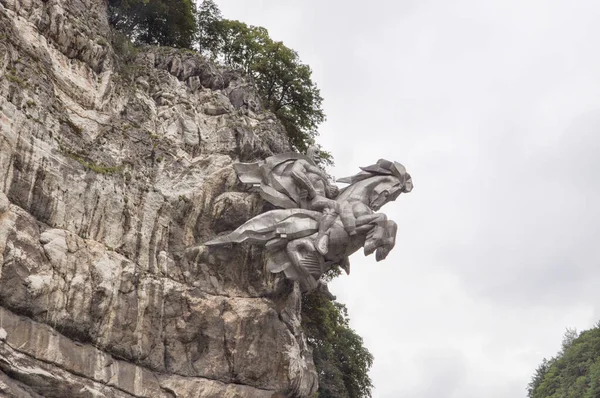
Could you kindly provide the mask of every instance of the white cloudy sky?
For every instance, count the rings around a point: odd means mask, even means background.
[[[276,0],[217,0],[225,17],[267,27],[272,37],[297,50],[303,61],[310,65],[323,97],[328,120],[321,128],[320,143],[336,157],[335,176],[346,176],[382,157],[402,162],[413,176],[415,191],[386,206],[385,212],[400,225],[397,245],[386,261],[379,263],[358,253],[352,259],[352,275],[332,283],[332,292],[348,305],[353,325],[376,358],[371,373],[375,386],[374,397],[449,398],[524,398],[529,378],[542,358],[556,354],[566,327],[589,328],[600,318],[600,245],[598,241],[600,221],[600,103],[600,3],[589,0],[408,0],[404,1]]]

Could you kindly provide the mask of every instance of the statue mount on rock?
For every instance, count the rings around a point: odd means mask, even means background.
[[[394,200],[402,193],[409,193],[413,187],[411,177],[400,163],[381,159],[372,165],[365,167],[357,175],[337,180],[350,185],[340,190],[318,165],[318,148],[310,147],[307,156],[297,153],[286,153],[272,156],[259,163],[239,163],[234,165],[239,179],[244,183],[255,186],[265,200],[280,208],[263,213],[249,220],[232,232],[207,242],[206,246],[215,246],[246,242],[265,246],[266,251],[267,267],[273,273],[283,272],[287,278],[298,282],[303,292],[319,289],[328,294],[326,286],[320,279],[332,266],[338,265],[349,273],[349,256],[363,247],[366,256],[375,252],[377,261],[384,260],[395,244],[397,224],[378,211],[383,205]]]

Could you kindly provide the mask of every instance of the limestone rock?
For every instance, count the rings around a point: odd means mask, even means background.
[[[236,397],[310,396],[317,390],[317,375],[300,325],[299,292],[291,286],[272,300],[275,281],[264,268],[261,251],[251,248],[235,248],[225,251],[210,252],[202,243],[237,226],[263,210],[264,202],[239,183],[231,165],[237,161],[253,161],[290,149],[283,130],[272,114],[264,111],[251,85],[235,72],[225,70],[194,53],[159,47],[143,47],[134,60],[111,43],[104,0],[0,0],[0,395],[21,397]]]
[[[8,211],[9,209],[10,203],[6,195],[2,192],[0,192],[0,215]]]

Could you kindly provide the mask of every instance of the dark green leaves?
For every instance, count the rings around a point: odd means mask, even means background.
[[[300,151],[305,151],[309,140],[314,137],[316,128],[324,121],[325,117],[321,107],[322,98],[318,89],[311,79],[312,72],[310,67],[301,63],[296,52],[286,47],[280,42],[270,42],[263,48],[263,53],[256,57],[254,61],[255,80],[261,94],[268,106],[280,119],[286,128],[292,144]]]
[[[221,27],[222,15],[217,5],[211,0],[205,0],[199,5],[197,16],[197,41],[200,51],[211,54],[215,58],[217,57],[220,46],[220,42],[222,35],[220,31]]]
[[[114,27],[125,34],[137,43],[156,44],[167,46],[183,48],[191,48],[196,30],[195,4],[191,0],[109,0],[109,20]]]
[[[596,327],[578,335],[574,330],[568,329],[563,340],[562,348],[557,357],[549,360],[544,359],[533,376],[528,388],[528,397],[533,398],[600,398],[600,328]]]
[[[205,0],[200,7],[198,22],[199,34],[199,45],[201,50],[231,67],[242,70],[252,77],[267,108],[277,115],[285,128],[291,144],[299,151],[305,152],[311,141],[316,135],[317,127],[326,119],[322,108],[322,98],[316,85],[312,80],[312,72],[309,66],[302,63],[296,51],[289,48],[279,41],[274,41],[263,27],[251,26],[239,21],[222,19],[219,11],[211,0]],[[329,160],[331,155],[325,153]]]
[[[313,357],[319,376],[319,398],[354,398],[369,397],[371,393],[372,383],[368,375],[369,370],[373,362],[373,356],[363,345],[363,340],[350,327],[346,307],[339,303],[327,300],[319,293],[304,295],[302,303],[302,323],[309,342],[313,349]]]
[[[223,19],[220,10],[213,0],[203,0],[197,11],[193,0],[109,0],[109,19],[112,25],[135,43],[141,43],[184,48],[199,48],[201,52],[233,68],[239,69],[252,78],[266,107],[278,117],[286,131],[292,146],[303,153],[313,141],[318,127],[325,119],[319,90],[312,80],[312,72],[309,66],[302,63],[297,53],[279,41],[274,41],[263,27],[251,26],[239,21]],[[331,155],[323,151],[323,163],[331,164]]]

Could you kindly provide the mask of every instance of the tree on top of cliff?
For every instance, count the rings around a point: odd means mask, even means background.
[[[318,126],[325,120],[320,91],[312,80],[312,72],[309,66],[302,63],[296,51],[289,48],[279,41],[274,41],[263,27],[249,26],[243,22],[223,19],[218,7],[213,0],[204,0],[197,10],[192,0],[109,0],[109,19],[112,25],[136,43],[142,43],[185,48],[197,47],[202,52],[232,68],[240,69],[252,78],[266,107],[276,115],[284,127],[292,146],[300,152],[306,152],[308,147],[314,140]],[[331,164],[331,154],[322,150],[322,157],[325,163]]]
[[[312,80],[312,72],[309,66],[302,63],[297,52],[280,42],[272,39],[265,28],[248,25],[239,21],[223,19],[220,10],[212,0],[204,0],[195,14],[189,0],[174,0],[174,9],[160,16],[166,0],[109,0],[110,8],[109,15],[111,23],[135,42],[181,47],[198,47],[204,54],[233,68],[239,69],[251,77],[266,107],[276,115],[285,128],[291,144],[296,149],[303,152],[314,142],[317,128],[325,119],[319,90]],[[320,295],[314,294],[303,297],[302,314],[303,326],[314,353],[314,360],[319,376],[319,398],[340,397],[358,398],[370,396],[372,385],[368,372],[374,358],[364,346],[362,339],[350,328],[346,308],[341,304],[329,301]],[[189,15],[197,17],[194,29],[189,28]],[[179,26],[172,25],[176,16],[187,22]],[[330,163],[331,156],[327,152],[321,151],[326,163]]]
[[[217,6],[212,0],[205,0],[200,7],[198,15],[198,43],[201,50],[231,67],[240,69],[252,77],[267,108],[277,115],[284,126],[293,146],[301,152],[305,152],[309,144],[315,137],[317,128],[325,119],[320,91],[312,80],[312,72],[309,66],[301,62],[297,52],[284,45],[281,41],[274,41],[263,27],[251,26],[239,21],[223,19]],[[328,160],[331,156],[325,152],[325,156]]]
[[[218,56],[217,52],[219,47],[220,34],[218,30],[220,29],[220,22],[222,19],[222,15],[220,10],[213,0],[205,0],[199,5],[197,16],[197,43],[201,51],[211,53],[214,59]]]
[[[109,19],[110,23],[137,43],[154,44],[183,48],[191,48],[196,30],[195,4],[190,0],[109,0]]]
[[[528,388],[528,397],[533,398],[595,398],[600,397],[600,322],[597,326],[578,335],[574,330],[568,329],[564,336],[561,350],[556,357],[549,360],[544,359],[533,376]]]

